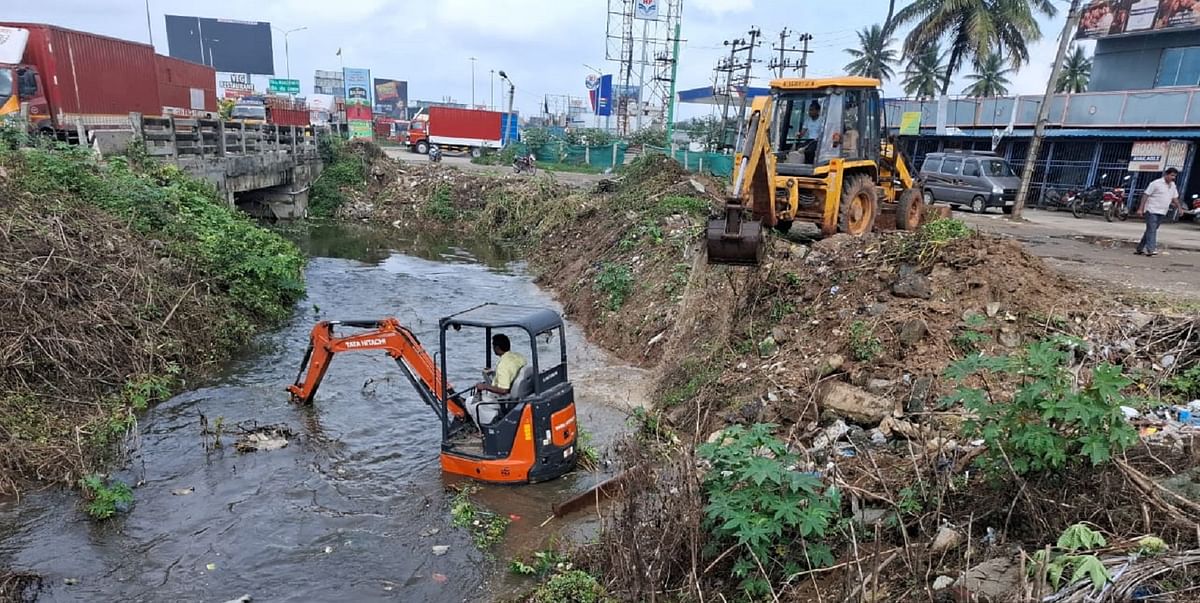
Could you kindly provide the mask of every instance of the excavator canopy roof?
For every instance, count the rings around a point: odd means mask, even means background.
[[[488,303],[442,318],[439,324],[443,330],[448,327],[465,326],[488,328],[503,328],[512,327],[521,328],[534,335],[562,326],[562,319],[558,313],[546,308],[533,307]]]
[[[831,87],[850,88],[878,88],[882,85],[879,79],[853,76],[844,76],[840,77],[812,79],[792,78],[773,79],[770,84],[772,89],[789,90],[807,90]]]

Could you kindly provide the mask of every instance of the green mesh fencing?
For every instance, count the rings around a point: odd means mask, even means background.
[[[533,148],[533,152],[537,160],[544,163],[557,163],[573,165],[587,165],[602,169],[622,165],[625,160],[625,156],[628,145],[624,142],[613,145],[587,147],[580,145],[573,145],[560,141],[552,141]]]
[[[733,171],[733,156],[719,153],[703,152],[693,152],[686,149],[677,149],[672,153],[666,148],[646,146],[646,152],[654,152],[670,155],[690,172],[705,173],[713,176],[725,178],[730,177]]]

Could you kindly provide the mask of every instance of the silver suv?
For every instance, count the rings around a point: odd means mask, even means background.
[[[920,172],[924,187],[924,200],[928,205],[938,201],[947,203],[954,208],[963,205],[970,207],[973,212],[982,213],[991,207],[1000,207],[1004,213],[1011,213],[1020,180],[1006,160],[990,152],[964,151],[931,153],[926,156]]]

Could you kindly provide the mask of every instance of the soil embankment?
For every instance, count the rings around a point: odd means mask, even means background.
[[[372,182],[339,211],[342,216],[411,228],[431,223],[484,232],[522,245],[542,284],[558,292],[568,314],[609,350],[658,373],[654,407],[625,451],[629,465],[654,477],[631,480],[601,543],[579,552],[620,598],[645,599],[669,593],[735,592],[791,600],[928,600],[936,596],[987,597],[988,569],[1007,580],[1000,589],[1017,598],[1068,588],[1056,578],[1033,585],[1011,569],[1021,550],[1039,550],[1082,521],[1121,544],[1151,532],[1177,550],[1195,548],[1194,502],[1156,487],[1155,480],[1189,468],[1190,435],[1156,408],[1191,397],[1200,347],[1191,317],[1148,312],[1135,300],[1062,276],[1013,241],[981,235],[953,221],[938,222],[917,233],[890,233],[855,239],[839,236],[816,242],[773,237],[766,265],[754,270],[707,266],[700,247],[703,219],[721,194],[721,184],[685,174],[673,161],[650,156],[588,191],[571,191],[548,176],[483,176],[447,167],[372,161]],[[798,470],[821,479],[800,501],[765,487],[774,479],[793,480]],[[1106,563],[1137,545],[1116,544],[1100,553]],[[833,510],[790,517],[782,508]],[[731,490],[743,496],[740,508],[718,494]],[[765,462],[788,460],[775,479]],[[1151,587],[1164,593],[1173,582],[1159,576]],[[703,468],[732,462],[716,476]],[[1126,575],[1113,589],[1133,589]],[[775,494],[790,502],[771,510]],[[828,564],[841,571],[804,572]],[[749,441],[744,459],[731,457]]]
[[[302,258],[295,246],[251,223],[217,198],[214,192],[169,167],[119,159],[100,165],[85,152],[73,149],[37,148],[0,152],[0,446],[0,494],[14,494],[30,481],[74,484],[85,474],[100,471],[136,420],[136,413],[231,356],[259,326],[285,317],[302,292]]]

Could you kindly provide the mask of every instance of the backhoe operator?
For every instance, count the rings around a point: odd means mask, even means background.
[[[813,164],[815,159],[817,149],[822,136],[823,122],[820,103],[815,99],[808,105],[807,116],[803,122],[799,138],[810,140],[803,150],[805,157],[805,163],[809,164]]]
[[[496,417],[500,409],[499,405],[495,404],[500,396],[508,395],[519,372],[526,364],[526,359],[518,353],[511,351],[511,342],[505,334],[497,334],[492,337],[492,350],[499,358],[491,384],[481,381],[474,386],[475,393],[468,402],[468,412],[480,425],[491,423]]]

